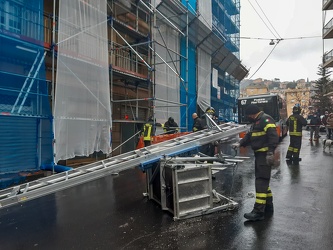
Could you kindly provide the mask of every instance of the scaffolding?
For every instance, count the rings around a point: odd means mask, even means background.
[[[131,137],[138,133],[151,115],[159,123],[164,123],[170,115],[174,117],[183,131],[189,131],[192,125],[191,113],[204,111],[206,107],[213,106],[220,114],[232,116],[231,111],[237,92],[239,81],[245,77],[248,71],[241,63],[239,59],[239,0],[156,0],[152,1],[142,0],[109,0],[100,4],[106,5],[106,19],[98,21],[107,23],[107,42],[112,118],[112,147],[118,149],[112,152],[115,155],[135,149],[137,138]],[[45,4],[42,16],[42,24],[43,30],[40,34],[39,42],[47,52],[45,57],[46,77],[52,84],[52,89],[45,94],[50,100],[50,105],[54,110],[56,97],[55,92],[57,84],[56,71],[60,64],[59,55],[59,46],[64,40],[59,33],[59,1],[55,1]],[[14,111],[18,111],[24,102],[25,90],[21,88],[22,95],[16,98],[17,104],[10,107]],[[74,27],[71,34],[74,38],[82,35],[82,27]],[[77,4],[84,8],[91,4],[91,0],[77,0]],[[28,78],[38,79],[31,70],[27,70]],[[32,63],[37,70],[39,62]],[[1,7],[5,10],[9,9],[7,5]],[[44,53],[39,53],[39,58],[43,57]],[[29,82],[24,86],[29,89]],[[3,2],[16,2],[8,0]],[[67,46],[75,46],[75,43]]]
[[[117,122],[129,123],[125,117],[138,123],[145,123],[149,116],[154,116],[158,123],[164,123],[170,115],[180,122],[180,126],[186,129],[190,129],[192,125],[192,120],[190,115],[194,112],[203,111],[211,105],[217,106],[221,116],[230,120],[234,120],[233,108],[235,104],[235,99],[238,95],[239,81],[246,76],[247,71],[239,60],[239,1],[230,0],[220,1],[216,0],[208,1],[176,1],[172,0],[156,1],[144,1],[112,1],[112,14],[111,29],[112,42],[111,51],[113,76],[120,74],[138,78],[134,79],[121,80],[116,77],[111,83],[120,84],[134,90],[145,84],[148,89],[146,97],[137,93],[131,96],[127,91],[124,100],[118,95],[114,95],[113,102],[117,104],[121,114],[117,116]],[[128,67],[137,68],[130,63],[137,64],[136,59],[128,59],[132,55],[141,55],[141,64],[145,70],[144,76]],[[210,65],[224,76],[218,78],[216,87],[211,88],[211,69]],[[132,39],[127,32],[127,37],[119,33],[125,28],[132,35]],[[116,59],[121,57],[125,65],[121,65]],[[143,25],[147,32],[142,35],[142,23],[149,25]],[[214,10],[217,3],[220,11],[216,14]],[[144,114],[140,113],[138,107],[143,107]],[[132,134],[138,130],[140,126],[133,128]],[[126,59],[118,53],[127,54]],[[216,98],[211,99],[211,94],[215,94]],[[120,39],[123,45],[116,44]],[[227,108],[219,108],[223,105]]]
[[[0,85],[0,135],[1,139],[0,148],[0,188],[4,181],[4,185],[11,184],[10,181],[15,181],[15,178],[7,178],[6,175],[17,175],[21,172],[29,173],[40,170],[40,165],[52,162],[52,116],[49,103],[50,98],[49,91],[51,85],[49,80],[47,82],[45,64],[47,60],[48,51],[44,47],[44,22],[43,12],[44,8],[43,1],[34,1],[22,0],[20,1],[0,1],[0,76],[1,80]],[[21,174],[20,178],[25,174]]]

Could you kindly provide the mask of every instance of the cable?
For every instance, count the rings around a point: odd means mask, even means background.
[[[293,40],[300,39],[315,38],[321,38],[322,40],[322,36],[310,36],[306,37],[298,37],[284,38],[281,40]]]
[[[266,23],[254,7],[250,1],[250,0],[249,1],[249,2],[251,6],[257,14],[261,20],[262,20],[265,25],[275,38],[277,38],[277,37],[268,26]]]
[[[291,40],[306,39],[317,38],[321,38],[323,37],[319,35],[317,36],[307,36],[295,37],[283,38],[277,39],[273,38],[269,38],[253,37],[240,37],[240,39],[259,40]]]
[[[280,40],[277,40],[277,42],[274,46],[273,48],[265,59],[258,68],[252,75],[252,76],[248,78],[251,79],[258,71],[263,65],[267,60],[268,58],[272,53],[278,44],[279,44]]]
[[[274,27],[270,21],[261,7],[257,1],[258,0],[255,0],[255,1],[264,15],[271,26],[276,33],[281,40],[281,37]]]

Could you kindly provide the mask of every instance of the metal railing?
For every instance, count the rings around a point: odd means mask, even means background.
[[[325,63],[329,61],[333,58],[333,48],[332,50],[324,54],[324,61]]]

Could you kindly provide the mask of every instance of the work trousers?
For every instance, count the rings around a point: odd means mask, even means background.
[[[314,135],[314,139],[316,140],[318,140],[319,136],[319,126],[311,126],[310,129],[310,140],[312,140],[313,138],[313,133]]]
[[[254,209],[257,212],[264,212],[266,204],[268,205],[272,205],[273,203],[273,198],[271,190],[269,186],[271,174],[271,166],[269,166],[266,162],[266,158],[267,152],[256,152],[255,155],[255,180],[256,198],[255,202]]]
[[[327,139],[333,139],[333,129],[331,128],[326,128],[327,132]]]
[[[302,140],[302,136],[298,136],[290,135],[290,142],[287,153],[286,158],[291,158],[296,160],[300,158],[299,157],[301,146]]]

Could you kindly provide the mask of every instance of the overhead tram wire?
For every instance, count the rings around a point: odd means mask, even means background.
[[[249,1],[249,2],[251,6],[257,14],[264,24],[272,34],[275,38],[275,39],[279,39],[270,28],[265,21],[258,12],[250,1],[250,0]],[[260,4],[259,7],[261,10],[263,13],[263,11],[260,7]],[[267,18],[265,14],[264,14],[266,18]],[[272,26],[274,30],[275,30],[273,26]]]
[[[268,55],[260,65],[258,68],[252,75],[249,79],[251,79],[259,70],[267,60],[272,53],[275,49],[277,45],[280,41],[285,40],[297,39],[310,38],[316,38],[314,37],[307,37],[289,38],[282,38],[276,30],[268,18],[258,2],[256,1],[258,0],[254,0],[267,20],[275,32],[276,34],[271,30],[265,21],[258,12],[253,5],[250,0],[248,0],[249,3],[254,10],[265,25],[275,38],[274,39],[256,38],[245,37],[241,37],[239,38],[248,39],[267,40],[271,40],[270,45],[274,45],[274,46]],[[278,36],[275,35],[277,34]]]
[[[321,38],[321,36],[308,36],[306,37],[296,37],[282,38],[278,39],[264,38],[256,37],[258,38],[252,37],[239,37],[242,39],[246,39],[263,40],[267,40],[276,41],[276,43],[274,47],[272,49],[268,55],[255,72],[248,78],[250,79],[255,75],[267,60],[274,50],[279,42],[285,40],[291,40],[306,39],[317,38]]]
[[[275,40],[279,41],[286,40],[293,40],[306,39],[317,38],[321,38],[323,37],[319,35],[317,36],[307,36],[295,37],[279,38],[280,39],[274,38],[270,38],[254,37],[249,37],[243,36],[245,37],[240,37],[240,39],[258,40]]]
[[[273,29],[280,39],[282,38],[272,24],[268,18],[258,2],[256,1],[258,0],[255,0],[255,1],[259,7],[265,17]]]
[[[248,78],[251,79],[259,70],[267,60],[274,50],[281,40],[277,40],[277,42],[272,49],[268,55],[261,64],[258,68],[251,76],[251,77]]]

